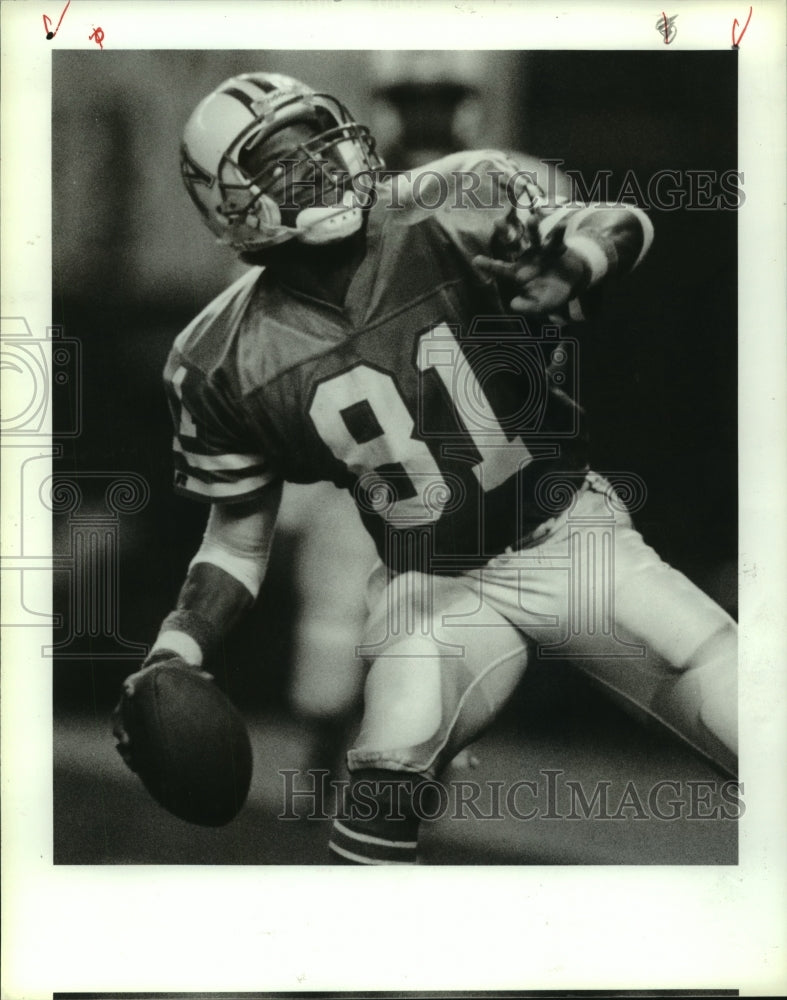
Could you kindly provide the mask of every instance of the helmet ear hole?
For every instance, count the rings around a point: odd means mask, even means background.
[[[290,238],[289,231],[282,224],[281,213],[277,204],[266,195],[260,194],[256,200],[248,206],[248,211],[225,214],[218,210],[217,214],[224,230],[220,242],[231,246],[238,250],[246,251],[284,241],[266,238],[266,234],[281,230],[285,232],[286,238]]]

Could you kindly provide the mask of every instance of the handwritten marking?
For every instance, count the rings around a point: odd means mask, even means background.
[[[105,37],[103,30],[99,25],[93,32],[89,37],[89,41],[94,39],[103,52],[103,41]]]
[[[677,33],[677,29],[674,23],[678,15],[674,15],[668,18],[665,12],[662,12],[661,18],[658,19],[655,25],[656,30],[662,35],[665,44],[670,44],[675,38]]]
[[[60,16],[57,26],[54,31],[51,30],[52,20],[46,14],[42,15],[47,40],[52,40],[57,33],[67,10],[70,5],[71,0],[68,0]]]
[[[735,34],[736,26],[740,27],[739,21],[735,18],[732,25],[732,47],[735,49],[739,48],[739,45],[747,29],[753,13],[753,7],[750,7],[747,19],[743,29],[736,40]]]

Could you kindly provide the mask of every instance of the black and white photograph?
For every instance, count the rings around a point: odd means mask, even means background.
[[[742,799],[737,780],[737,368],[737,212],[747,195],[737,160],[736,52],[622,53],[383,51],[351,52],[109,52],[97,71],[91,52],[54,52],[53,83],[53,321],[65,348],[80,346],[81,433],[64,440],[51,480],[55,552],[55,863],[735,864]],[[54,431],[76,411],[74,395],[55,397]]]
[[[758,166],[772,183],[784,122],[761,149],[752,141],[747,43],[778,16],[779,5],[720,9],[718,37],[704,44],[689,4],[642,12],[637,38],[614,46],[604,33],[579,44],[586,14],[565,25],[475,39],[469,24],[522,22],[524,5],[479,4],[461,31],[462,5],[377,4],[393,31],[383,39],[368,4],[72,4],[44,12],[22,3],[46,50],[50,86],[32,102],[48,167],[31,161],[4,191],[4,204],[51,198],[51,213],[12,239],[33,249],[47,226],[48,265],[34,292],[16,276],[2,307],[4,528],[3,623],[12,645],[45,666],[31,686],[17,670],[4,680],[4,740],[14,764],[14,816],[31,808],[23,775],[51,789],[39,831],[62,918],[71,878],[98,894],[86,907],[90,925],[113,917],[101,905],[114,898],[122,922],[161,906],[154,922],[177,909],[186,925],[228,920],[224,956],[197,988],[359,988],[699,986],[778,993],[786,957],[767,937],[741,936],[733,907],[757,908],[741,885],[761,823],[780,814],[759,750],[784,771],[770,710],[783,714],[783,582],[761,594],[783,557],[783,303],[772,316],[784,191],[758,189]],[[618,967],[597,946],[589,965],[557,967],[558,935],[537,971],[480,970],[381,971],[372,964],[300,978],[289,960],[331,921],[328,891],[361,904],[388,937],[423,893],[412,919],[422,928],[438,891],[440,911],[514,887],[551,897],[527,917],[546,938],[551,911],[576,935],[575,901],[592,924],[590,895],[625,936],[660,913],[675,941],[703,915],[696,966],[683,954],[678,974],[635,966],[642,940]],[[192,989],[173,967],[155,981],[141,968],[109,982],[97,966],[80,981],[67,971],[57,989]],[[44,734],[19,771],[8,691]],[[297,884],[301,902],[262,917],[247,894],[279,894]],[[282,965],[247,982],[253,936]],[[512,920],[513,897],[484,914],[468,902],[468,921]],[[335,35],[285,29],[335,11]],[[749,886],[784,864],[764,849]],[[611,40],[623,10],[611,3],[598,10]],[[781,221],[743,222],[770,200]],[[228,978],[217,971],[236,950],[245,957]],[[116,45],[122,13],[139,33]],[[755,956],[770,954],[775,967],[759,973]],[[178,955],[193,954],[194,940],[184,932]],[[409,16],[424,27],[407,42]]]

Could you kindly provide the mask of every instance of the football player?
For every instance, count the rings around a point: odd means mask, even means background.
[[[455,153],[412,173],[384,178],[372,138],[339,101],[284,76],[254,72],[225,81],[199,105],[186,126],[181,163],[186,188],[210,229],[252,267],[204,310],[176,339],[164,373],[174,424],[175,489],[210,506],[204,539],[188,570],[175,610],[166,618],[143,670],[165,661],[201,671],[226,633],[254,601],[265,573],[283,482],[328,481],[349,490],[380,557],[368,585],[368,621],[360,653],[368,663],[361,730],[348,756],[350,805],[335,822],[329,846],[336,862],[409,863],[416,861],[421,792],[494,719],[525,671],[529,649],[574,659],[615,694],[660,720],[718,766],[734,773],[736,757],[736,629],[731,617],[647,546],[632,525],[624,496],[636,500],[636,478],[617,487],[589,470],[581,412],[572,397],[572,342],[560,329],[646,256],[653,232],[645,213],[630,206],[586,206],[544,198],[545,181],[499,151]],[[120,753],[133,765],[134,746],[116,722]],[[125,681],[122,699],[133,699],[137,673]],[[365,809],[351,807],[362,784]]]

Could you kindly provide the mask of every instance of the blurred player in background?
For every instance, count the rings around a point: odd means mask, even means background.
[[[581,411],[572,397],[571,340],[559,334],[645,257],[653,235],[648,217],[632,206],[588,207],[554,198],[549,178],[496,151],[454,153],[411,173],[384,178],[371,136],[336,99],[279,74],[252,73],[229,79],[201,103],[186,126],[181,160],[185,185],[212,232],[237,251],[250,270],[203,311],[177,339],[164,372],[175,426],[175,488],[211,505],[203,544],[191,563],[175,609],[166,619],[142,671],[163,663],[207,670],[222,639],[255,600],[265,574],[283,483],[331,482],[348,490],[380,556],[367,587],[368,616],[359,653],[367,663],[362,726],[347,759],[351,782],[346,810],[334,824],[330,845],[334,861],[351,863],[413,863],[417,856],[420,791],[492,722],[523,675],[529,653],[548,645],[574,660],[615,694],[662,721],[725,772],[736,767],[736,630],[730,616],[644,544],[613,484],[590,471]],[[120,752],[133,765],[134,746],[116,723]],[[137,673],[126,680],[122,698],[133,699]],[[614,527],[595,550],[598,524]],[[377,808],[353,808],[362,784],[365,799]]]

